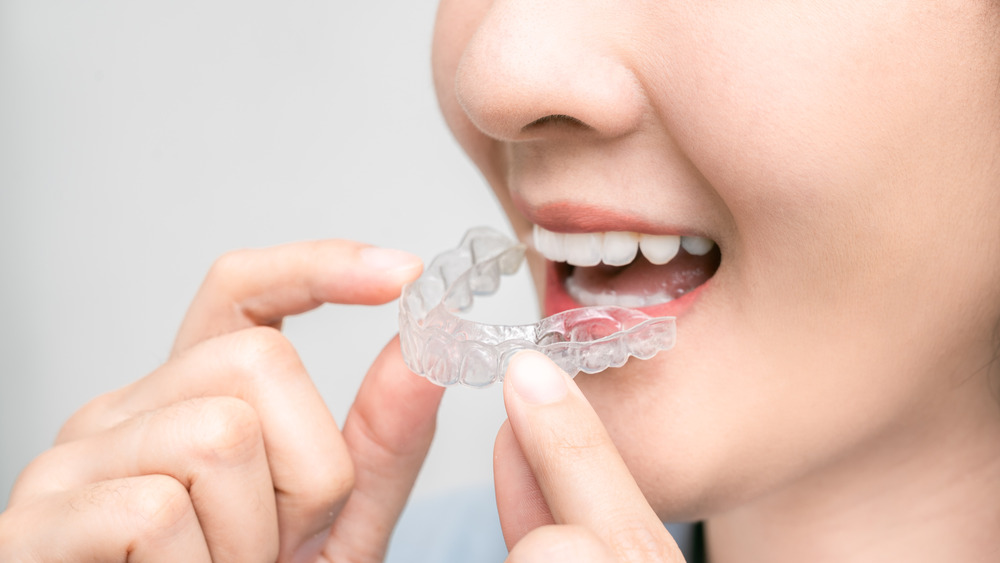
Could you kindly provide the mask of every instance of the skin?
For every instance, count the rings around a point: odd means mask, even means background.
[[[706,519],[712,561],[993,560],[1000,546],[994,532],[1000,525],[1000,409],[990,392],[1000,306],[1000,91],[1000,8],[983,0],[812,2],[592,2],[504,0],[443,0],[434,45],[434,71],[440,104],[452,131],[486,177],[522,239],[528,239],[532,217],[547,207],[572,203],[634,216],[642,222],[717,240],[723,257],[720,269],[693,307],[678,322],[678,347],[654,360],[576,381],[600,417],[653,510],[663,519]]]
[[[444,391],[405,369],[396,339],[387,346],[371,368],[341,429],[337,426],[289,342],[276,330],[285,316],[304,312],[326,303],[378,304],[392,300],[422,270],[419,258],[402,252],[373,249],[355,242],[331,240],[235,252],[220,258],[207,276],[179,331],[170,360],[156,371],[126,387],[95,399],[65,423],[53,448],[32,462],[16,481],[7,510],[0,515],[0,560],[7,561],[285,561],[379,561],[427,451],[434,431],[434,414]]]
[[[488,179],[518,232],[526,235],[529,215],[549,204],[586,204],[717,241],[724,256],[719,271],[679,322],[679,345],[670,353],[608,373],[571,380],[545,359],[527,353],[512,360],[503,388],[508,420],[497,435],[495,473],[501,522],[512,561],[683,561],[660,519],[703,518],[712,561],[994,561],[1000,551],[1000,409],[989,391],[1000,313],[1000,161],[1000,52],[997,8],[984,1],[820,2],[723,3],[444,0],[434,42],[434,71],[442,109],[456,136]],[[389,344],[369,371],[347,419],[338,427],[280,329],[282,319],[328,302],[370,304],[388,302],[421,270],[417,258],[345,241],[321,241],[233,253],[218,260],[191,306],[168,363],[135,383],[94,400],[67,422],[53,447],[24,470],[0,519],[0,560],[269,561],[378,561],[429,446],[441,390],[404,369],[396,341]]]

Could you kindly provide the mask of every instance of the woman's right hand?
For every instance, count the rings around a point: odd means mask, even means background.
[[[409,372],[402,362],[397,339],[385,348],[368,373],[340,431],[290,343],[279,333],[282,319],[325,303],[380,304],[398,297],[402,285],[420,274],[419,258],[347,241],[322,241],[235,252],[221,258],[211,270],[187,314],[169,360],[151,374],[123,388],[97,398],[74,415],[62,429],[53,447],[33,461],[16,481],[7,511],[0,515],[0,560],[5,561],[321,561],[381,561],[393,528],[430,445],[442,389]]]

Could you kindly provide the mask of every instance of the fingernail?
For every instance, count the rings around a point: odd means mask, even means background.
[[[363,263],[375,269],[387,271],[394,270],[411,269],[417,267],[422,263],[420,258],[413,254],[403,251],[394,249],[374,247],[369,247],[364,249],[360,252],[360,256]]]
[[[565,397],[568,390],[564,373],[543,354],[528,351],[519,353],[513,357],[509,365],[506,377],[511,379],[511,384],[515,392],[527,403],[538,405],[543,405],[557,402]]]
[[[292,559],[294,563],[316,563],[317,559],[329,537],[329,528],[315,535],[300,546],[296,551]]]

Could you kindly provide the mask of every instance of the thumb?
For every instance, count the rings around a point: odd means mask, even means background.
[[[646,500],[596,413],[570,377],[542,354],[526,351],[512,358],[504,383],[504,397],[510,428],[556,524],[580,526],[591,531],[606,544],[619,559],[630,561],[683,561],[683,557],[664,526]]]

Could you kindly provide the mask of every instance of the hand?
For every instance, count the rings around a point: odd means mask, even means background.
[[[622,562],[684,562],[676,544],[642,494],[596,414],[572,379],[541,353],[525,352],[513,357],[506,375],[503,390],[508,419],[499,432],[495,446],[494,469],[498,509],[511,563],[566,561],[598,563]]]
[[[421,273],[417,257],[345,241],[322,241],[232,253],[220,259],[207,276],[180,329],[170,360],[145,378],[91,402],[67,421],[53,448],[33,461],[15,484],[7,512],[0,514],[0,561],[108,560],[209,562],[292,561],[381,561],[391,532],[429,447],[442,389],[410,373],[402,363],[397,340],[388,344],[367,374],[341,432],[291,346],[277,329],[285,316],[306,311],[324,303],[380,304],[398,297],[401,286]]]

